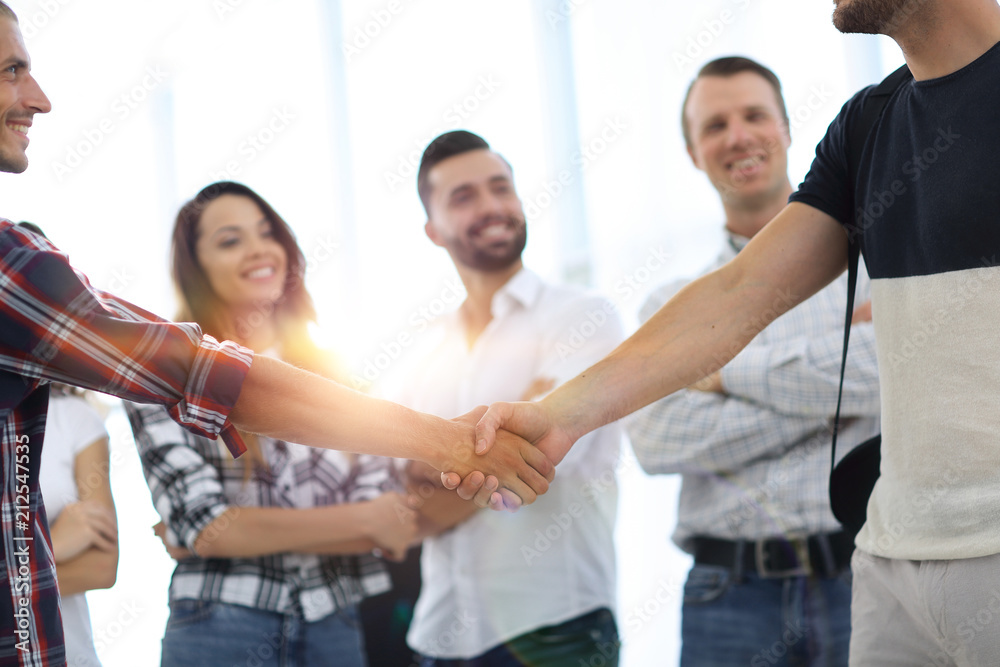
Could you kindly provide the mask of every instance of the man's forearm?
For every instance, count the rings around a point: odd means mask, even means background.
[[[444,448],[457,449],[463,444],[470,450],[473,440],[471,428],[464,431],[452,422],[411,410],[395,404],[370,397],[319,376],[263,356],[256,356],[246,379],[239,398],[229,416],[234,424],[244,430],[298,443],[359,453],[420,460],[440,469],[446,462],[441,455]]]
[[[523,439],[508,432],[497,435],[504,442],[485,457],[474,454],[476,413],[449,420],[414,411],[396,404],[370,397],[333,382],[272,359],[258,356],[254,359],[238,400],[229,415],[232,423],[245,430],[303,444],[360,453],[419,460],[438,470],[466,476],[475,471],[497,478],[501,486],[527,503],[533,502],[537,494],[545,493],[555,468],[542,452]]]
[[[829,415],[835,405],[840,379],[840,369],[844,334],[842,326],[822,335],[802,336],[765,346],[754,346],[723,369],[722,376],[726,389],[733,394],[789,415],[812,416]],[[870,323],[853,326],[850,350],[845,376],[841,414],[845,416],[877,416],[880,411],[878,372],[874,331]]]
[[[730,263],[686,286],[635,333],[607,357],[561,387],[541,402],[552,419],[574,440],[589,431],[620,418],[660,398],[688,386],[725,365],[767,324],[820,289],[842,272],[846,262],[846,236],[833,219],[805,205],[793,204],[775,219]]]
[[[763,457],[775,457],[787,450],[790,443],[802,442],[823,426],[818,419],[784,415],[741,399],[684,390],[659,400],[639,411],[627,421],[630,440],[637,459],[647,474],[666,474],[702,471],[723,473],[741,468]]]
[[[616,420],[660,398],[687,386],[721,367],[749,342],[766,323],[755,325],[746,321],[750,312],[749,308],[740,309],[740,305],[752,301],[748,288],[737,287],[734,267],[728,266],[685,287],[634,334],[604,359],[559,388],[543,401],[559,423],[569,430],[573,440],[598,427]]]

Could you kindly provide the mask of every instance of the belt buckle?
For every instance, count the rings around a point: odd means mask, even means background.
[[[793,550],[798,561],[798,567],[780,570],[768,569],[766,562],[768,554],[764,546],[770,540],[759,540],[755,542],[755,559],[757,572],[760,577],[764,579],[784,578],[798,576],[812,576],[813,572],[810,559],[808,539],[807,535],[793,534],[784,538]]]

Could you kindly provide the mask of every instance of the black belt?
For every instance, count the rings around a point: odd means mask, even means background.
[[[763,578],[775,578],[801,576],[833,577],[848,568],[854,548],[853,540],[846,532],[806,536],[802,535],[756,541],[735,541],[705,537],[696,537],[692,539],[695,563],[727,567],[734,570],[755,572]]]

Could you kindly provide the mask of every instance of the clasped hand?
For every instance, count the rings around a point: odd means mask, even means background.
[[[51,526],[51,536],[56,563],[60,563],[71,560],[91,547],[108,552],[117,546],[117,522],[114,512],[98,502],[91,500],[82,500],[65,506]]]
[[[495,403],[487,409],[480,407],[460,417],[459,421],[475,423],[475,454],[470,450],[465,450],[461,459],[439,469],[449,471],[442,474],[442,483],[446,488],[456,490],[462,499],[473,500],[478,506],[514,511],[524,504],[530,504],[540,495],[545,493],[554,476],[554,466],[561,460],[572,444],[572,439],[554,424],[545,407],[544,402]]]

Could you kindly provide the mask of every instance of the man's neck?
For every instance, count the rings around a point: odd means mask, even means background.
[[[465,328],[467,345],[471,348],[492,319],[492,302],[495,295],[507,282],[523,268],[523,263],[519,260],[502,271],[486,272],[455,265],[467,292],[467,297],[459,311]]]
[[[887,31],[900,47],[908,65],[916,80],[926,80],[948,75],[966,66],[981,56],[1000,40],[1000,8],[994,0],[951,0],[946,3],[935,0],[915,0],[904,7],[895,21],[899,25]]]
[[[726,219],[725,227],[730,232],[746,238],[751,238],[784,209],[793,190],[790,183],[786,183],[784,188],[766,202],[752,207],[742,207],[723,202]]]

